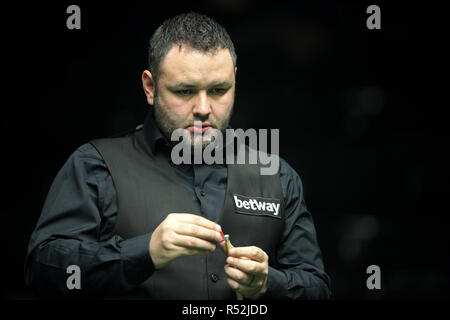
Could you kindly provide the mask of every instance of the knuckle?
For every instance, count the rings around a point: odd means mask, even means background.
[[[195,239],[191,238],[189,240],[188,238],[188,242],[187,240],[189,246],[192,247],[193,247],[197,244],[196,243]]]
[[[192,223],[195,223],[196,224],[200,222],[200,219],[201,217],[197,215],[193,214],[192,216],[191,214],[191,219]]]
[[[171,224],[166,221],[164,222],[160,225],[160,229],[163,234],[167,233],[171,228],[170,225]]]
[[[163,232],[161,236],[161,241],[163,244],[164,245],[170,242],[170,238],[167,232]]]
[[[194,236],[197,236],[198,232],[197,227],[194,225],[190,225],[188,228],[189,235],[190,234]]]
[[[168,231],[168,227],[165,225],[161,225],[159,229],[160,231],[161,237],[163,240],[166,236],[167,238]]]
[[[162,241],[162,248],[165,250],[170,250],[170,245],[168,241]]]
[[[220,234],[214,231],[209,231],[209,237],[212,239],[219,241],[221,240],[221,238]]]
[[[251,273],[255,273],[257,270],[256,266],[253,264],[251,264],[248,268],[249,272]]]
[[[229,279],[231,278],[227,278],[227,282],[229,286],[233,289],[235,289],[235,283],[234,282]]]
[[[201,254],[201,252],[197,252],[197,251],[193,249],[189,249],[191,250],[188,250],[188,255],[192,255]]]

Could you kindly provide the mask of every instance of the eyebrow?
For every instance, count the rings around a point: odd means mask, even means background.
[[[180,82],[172,86],[171,85],[167,86],[172,90],[185,89],[190,88],[194,88],[198,87],[194,84],[182,82]],[[216,82],[212,83],[209,87],[218,87],[229,88],[232,86],[231,82],[225,81],[221,81],[223,82]]]

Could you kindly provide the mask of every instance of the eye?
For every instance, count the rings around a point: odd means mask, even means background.
[[[191,95],[195,92],[193,90],[189,89],[185,89],[183,90],[179,90],[175,91],[176,94],[182,96],[186,96]]]
[[[209,90],[209,93],[215,95],[222,95],[226,93],[227,89],[221,88],[213,88]]]

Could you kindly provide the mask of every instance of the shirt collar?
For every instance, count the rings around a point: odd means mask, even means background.
[[[159,128],[154,117],[154,111],[151,107],[149,111],[148,111],[145,119],[143,125],[144,134],[149,145],[151,152],[155,155],[159,147],[163,146],[170,147],[170,144],[166,137],[163,134]]]

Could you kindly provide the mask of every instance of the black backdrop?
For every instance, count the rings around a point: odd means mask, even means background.
[[[415,5],[407,2],[395,5],[375,1],[370,3],[334,2],[306,3],[215,0],[192,3],[163,1],[95,3],[83,1],[24,4],[3,7],[2,24],[4,95],[2,101],[3,173],[2,266],[2,295],[9,299],[33,297],[23,281],[23,264],[29,237],[37,221],[46,195],[55,175],[67,158],[77,147],[91,139],[105,136],[134,127],[142,121],[147,107],[139,78],[146,65],[148,38],[166,17],[191,10],[209,15],[225,26],[233,39],[238,55],[237,94],[232,124],[235,128],[280,128],[280,153],[302,176],[307,204],[313,215],[327,271],[331,277],[334,299],[449,298],[449,274],[448,208],[449,178],[448,120],[446,116],[448,81],[444,70],[447,54],[448,38],[443,8],[433,4]],[[382,289],[370,291],[366,286],[366,267],[373,264],[381,266]],[[81,30],[68,30],[66,9],[72,3],[81,7]],[[366,7],[377,3],[381,9],[381,30],[368,30]]]

